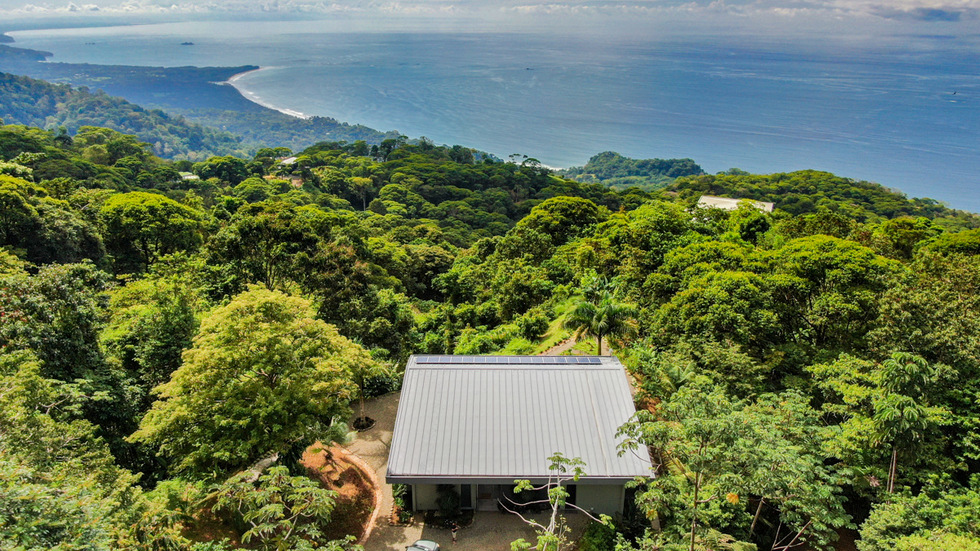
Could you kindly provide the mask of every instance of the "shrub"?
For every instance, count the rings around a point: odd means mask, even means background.
[[[506,346],[505,353],[520,355],[529,355],[533,354],[536,348],[535,344],[523,338],[515,338]]]
[[[398,522],[402,524],[410,523],[414,515],[409,505],[411,501],[410,486],[402,484],[392,484],[392,492],[394,499],[394,504],[396,508],[398,517]]]
[[[440,484],[437,488],[438,497],[437,502],[440,512],[444,518],[454,518],[458,517],[461,511],[460,507],[461,503],[460,496],[455,485],[449,484]]]
[[[382,374],[366,378],[364,388],[365,397],[369,398],[381,396],[400,390],[402,382],[402,377],[400,373],[393,370]]]
[[[541,308],[533,308],[525,314],[517,318],[516,323],[521,336],[529,340],[536,340],[549,329],[549,318]]]
[[[614,551],[615,547],[617,533],[614,527],[597,522],[591,522],[580,539],[578,547],[579,551]]]

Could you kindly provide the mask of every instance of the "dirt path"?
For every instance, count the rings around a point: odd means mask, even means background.
[[[538,356],[554,356],[561,355],[566,352],[573,349],[577,341],[574,336],[561,342],[542,353]]]
[[[375,426],[368,430],[358,433],[356,439],[347,446],[348,450],[362,460],[374,473],[381,491],[372,525],[367,527],[362,543],[367,551],[375,551],[395,549],[403,549],[420,538],[423,526],[419,525],[407,526],[393,526],[388,522],[393,503],[391,486],[385,483],[388,457],[400,394],[397,392],[365,402],[365,414],[375,420]]]

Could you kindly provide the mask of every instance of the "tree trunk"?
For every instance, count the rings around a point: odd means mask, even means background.
[[[811,524],[814,521],[810,520],[797,532],[789,543],[785,545],[779,545],[780,542],[774,542],[772,548],[771,546],[772,551],[786,551],[793,547],[797,545],[796,543],[804,532]]]
[[[889,469],[888,482],[887,489],[888,493],[893,493],[895,480],[896,476],[897,466],[897,444],[893,444],[893,451]]]
[[[601,356],[602,354],[602,336],[601,334],[597,336],[597,351],[598,349],[597,355]]]
[[[695,532],[697,521],[697,510],[699,501],[699,494],[701,478],[701,473],[697,473],[695,480],[695,485],[693,501],[693,506],[691,532],[690,551],[694,551],[695,547]]]
[[[366,377],[362,371],[361,375],[357,382],[358,384],[358,390],[360,410],[360,415],[361,419],[366,419],[365,410],[365,397],[366,381]]]
[[[760,500],[752,522],[750,528],[750,535],[749,533],[750,539],[753,534],[755,527],[759,518],[764,502],[764,497],[760,497]]]

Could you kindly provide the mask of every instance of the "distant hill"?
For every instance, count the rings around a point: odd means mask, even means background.
[[[690,159],[634,159],[625,157],[615,152],[607,151],[593,156],[584,167],[573,167],[562,171],[562,175],[584,183],[599,183],[614,189],[623,189],[635,187],[645,190],[653,190],[665,187],[679,177],[705,174],[700,166]]]
[[[172,116],[160,110],[147,110],[124,99],[107,95],[103,92],[91,93],[88,89],[50,83],[27,77],[0,73],[0,117],[7,123],[17,123],[51,129],[64,128],[72,135],[82,126],[97,126],[110,128],[126,134],[131,134],[152,145],[154,153],[160,157],[199,160],[216,155],[243,155],[248,152],[239,137],[189,122],[178,116]]]
[[[227,131],[243,138],[243,146],[249,150],[270,146],[282,146],[300,150],[322,141],[365,141],[370,144],[378,144],[385,139],[397,137],[397,132],[381,132],[365,126],[344,123],[328,117],[296,118],[251,102],[230,85],[222,84],[235,74],[259,68],[255,66],[227,67],[147,67],[41,62],[51,57],[52,53],[0,45],[0,71],[107,92],[146,107],[163,109],[204,125]]]
[[[43,62],[54,54],[47,52],[0,45],[0,71],[37,78],[56,83],[63,83],[103,90],[109,94],[122,97],[137,104],[156,107],[178,107],[188,109],[232,109],[240,111],[260,111],[264,108],[247,100],[232,86],[220,84],[235,74],[259,68],[255,66],[227,67],[149,67]]]
[[[243,112],[232,110],[167,108],[167,110],[204,125],[229,132],[241,137],[244,143],[253,149],[269,146],[283,146],[298,151],[320,142],[327,141],[333,142],[340,141],[354,142],[361,140],[376,146],[386,139],[399,137],[400,133],[395,131],[381,132],[363,125],[343,123],[328,117],[314,117],[302,119],[284,114],[278,111],[262,107],[260,111],[251,111]]]
[[[890,189],[876,183],[841,177],[828,172],[810,170],[762,175],[736,171],[714,175],[700,175],[681,178],[660,192],[664,197],[679,198],[693,204],[702,195],[706,195],[750,199],[775,203],[775,208],[796,216],[821,212],[836,212],[860,222],[867,222],[879,218],[895,218],[905,216],[922,217],[942,221],[943,226],[954,229],[980,228],[980,216],[964,211],[952,209],[933,199],[923,198],[909,198],[902,192]]]

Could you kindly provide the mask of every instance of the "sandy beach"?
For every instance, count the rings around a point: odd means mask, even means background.
[[[259,67],[259,68],[235,74],[230,77],[225,81],[218,84],[226,84],[234,87],[244,97],[250,101],[267,108],[275,110],[289,116],[301,119],[311,119],[312,115],[307,115],[299,111],[294,110],[277,106],[266,101],[259,95],[243,87],[238,81],[248,75],[276,68],[274,67]]]

